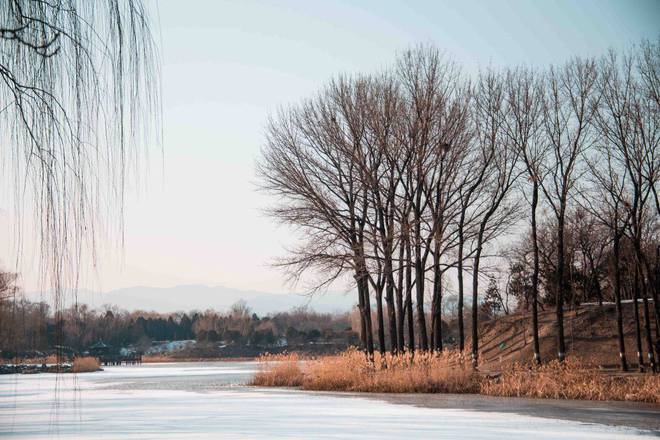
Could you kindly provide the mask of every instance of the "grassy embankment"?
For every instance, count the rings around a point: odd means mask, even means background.
[[[256,386],[299,387],[306,390],[387,393],[474,393],[495,396],[595,400],[623,400],[660,403],[660,376],[651,374],[612,375],[599,371],[596,366],[575,358],[568,358],[563,364],[553,361],[539,367],[512,364],[500,374],[488,374],[475,371],[470,364],[469,357],[460,353],[446,351],[441,354],[419,353],[412,358],[410,354],[394,357],[387,355],[383,358],[377,353],[373,363],[368,361],[362,352],[350,350],[340,354],[303,360],[296,354],[263,357],[260,371],[256,374],[251,383]]]

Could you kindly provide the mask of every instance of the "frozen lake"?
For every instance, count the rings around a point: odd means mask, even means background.
[[[659,407],[640,405],[538,401],[485,398],[477,396],[354,395],[243,387],[257,367],[252,362],[220,362],[209,363],[148,364],[137,366],[108,367],[102,372],[73,375],[57,375],[49,374],[0,376],[0,437],[29,439],[76,438],[149,439],[174,438],[294,438],[298,439],[329,438],[392,439],[396,438],[471,439],[621,439],[658,436]],[[595,421],[627,426],[608,426]]]

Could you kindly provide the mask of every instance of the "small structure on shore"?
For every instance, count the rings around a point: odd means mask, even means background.
[[[130,352],[123,353],[119,351],[114,351],[110,345],[99,339],[96,343],[89,347],[89,351],[90,355],[96,357],[101,365],[121,365],[142,364],[142,357],[140,353]]]
[[[110,354],[111,346],[107,344],[102,340],[99,339],[98,341],[89,347],[89,353],[93,356],[99,358],[108,356]]]
[[[54,349],[54,353],[57,359],[57,363],[61,363],[67,361],[71,361],[79,353],[71,347],[67,346],[60,345],[56,345],[52,348]]]

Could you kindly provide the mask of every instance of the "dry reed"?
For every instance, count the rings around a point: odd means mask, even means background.
[[[576,358],[568,358],[563,364],[555,360],[543,365],[532,367],[520,364],[515,364],[506,369],[497,379],[481,381],[481,394],[497,396],[566,399],[599,400],[622,400],[660,403],[660,376],[656,374],[634,374],[618,375],[606,374],[598,370],[597,366]]]
[[[369,360],[361,351],[351,349],[339,354],[302,361],[297,355],[273,356],[262,358],[262,367],[250,384],[261,386],[296,386],[308,390],[398,393],[404,392],[449,393],[461,393],[478,392],[478,375],[470,368],[463,355],[445,351],[441,354],[421,353],[396,356],[375,354],[374,360]]]
[[[99,361],[93,357],[78,357],[73,360],[72,371],[75,373],[92,372],[101,370]]]
[[[298,387],[302,385],[303,375],[300,365],[300,357],[296,354],[284,354],[280,355],[264,355],[259,358],[260,366],[260,371],[256,373],[251,382],[252,385],[259,386],[282,387]]]
[[[445,351],[441,353],[408,353],[398,356],[375,354],[374,360],[369,360],[361,351],[351,349],[343,353],[304,360],[295,354],[267,356],[260,358],[261,367],[250,384],[255,386],[298,387],[306,390],[390,393],[477,393],[495,396],[598,400],[627,400],[660,403],[660,375],[609,375],[599,371],[596,366],[574,358],[569,358],[562,365],[556,361],[537,367],[526,366],[519,364],[510,365],[499,375],[486,375],[473,370],[468,355],[455,351]]]

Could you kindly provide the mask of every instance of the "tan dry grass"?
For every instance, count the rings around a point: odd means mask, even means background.
[[[570,357],[563,365],[555,361],[536,368],[518,364],[508,366],[505,372],[495,378],[480,373],[472,369],[468,355],[454,351],[446,351],[442,353],[419,353],[396,356],[376,354],[373,362],[367,359],[363,353],[353,348],[340,354],[303,360],[296,354],[260,357],[261,367],[250,384],[257,386],[272,386],[299,387],[306,390],[390,393],[477,393],[495,396],[507,396],[541,398],[598,400],[624,400],[660,403],[660,375],[608,375],[601,372],[592,364]]]
[[[260,386],[296,386],[308,390],[398,393],[406,392],[447,393],[466,393],[478,391],[478,375],[470,368],[463,355],[447,351],[441,354],[419,353],[414,356],[408,355],[396,356],[376,354],[372,362],[361,351],[351,349],[340,354],[315,358],[303,361],[297,355],[269,356],[261,359],[262,367],[250,384]]]
[[[303,375],[300,363],[300,357],[296,354],[285,354],[281,355],[266,355],[259,358],[260,366],[260,371],[256,373],[250,384],[257,386],[280,387],[298,387],[302,385]]]
[[[78,357],[73,360],[72,371],[75,373],[92,372],[101,370],[99,361],[93,357]]]
[[[58,358],[57,355],[53,354],[51,354],[45,358],[43,363],[50,364],[56,364],[60,363]]]
[[[656,374],[643,374],[609,375],[597,370],[597,366],[576,358],[569,358],[562,364],[555,360],[544,365],[535,367],[519,364],[515,364],[505,371],[497,379],[481,381],[481,393],[485,395],[519,397],[593,400],[621,400],[660,403],[660,376]]]

